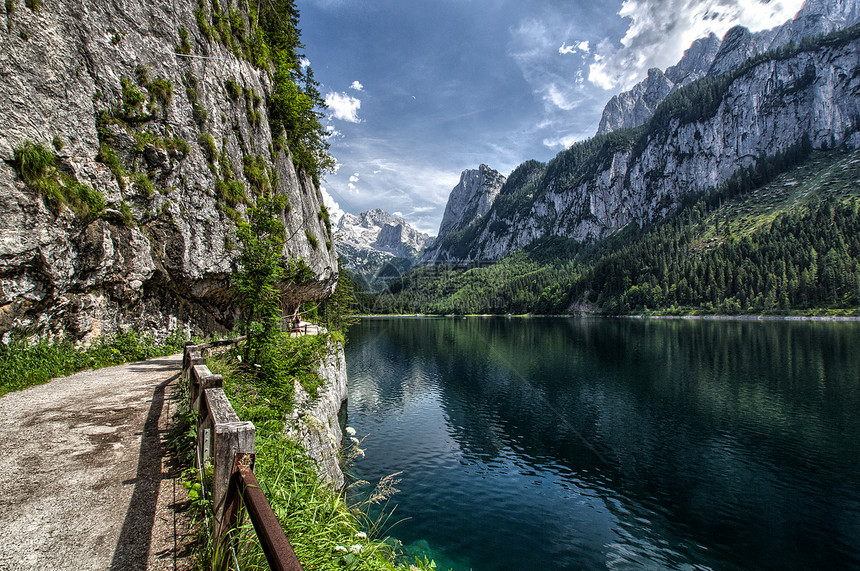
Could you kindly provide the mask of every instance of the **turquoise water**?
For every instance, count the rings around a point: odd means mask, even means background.
[[[350,330],[346,350],[350,389],[347,423],[356,430],[366,453],[351,465],[352,477],[372,482],[396,472],[399,492],[390,498],[386,532],[400,540],[409,556],[428,554],[444,569],[836,569],[860,567],[860,325],[851,323],[674,321],[650,320],[442,318],[438,319],[365,319]],[[367,498],[372,485],[356,485],[349,494],[352,503]]]

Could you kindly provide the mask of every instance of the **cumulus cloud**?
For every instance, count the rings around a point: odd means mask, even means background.
[[[323,198],[323,202],[327,209],[331,220],[333,224],[337,224],[344,213],[343,209],[340,206],[328,192],[325,187],[319,187]]]
[[[361,104],[360,100],[345,93],[341,92],[330,92],[325,97],[325,103],[329,109],[332,118],[354,123],[359,123],[361,120],[357,114]]]
[[[359,182],[360,178],[360,177],[359,173],[355,173],[349,177],[349,182],[354,183],[355,183]]]
[[[566,43],[566,41],[562,43],[562,46],[558,48],[558,53],[562,55],[570,54],[574,54],[582,52],[587,54],[590,50],[590,45],[589,41],[585,40],[583,41],[575,42],[569,46]]]
[[[588,80],[596,86],[607,90],[619,88],[626,89],[642,79],[651,67],[665,68],[677,62],[686,48],[695,40],[711,33],[721,36],[734,25],[744,25],[755,31],[773,27],[791,18],[801,6],[803,0],[689,0],[682,5],[676,0],[624,0],[618,15],[629,20],[626,32],[618,43],[604,38],[595,48],[593,61],[589,67]]]
[[[358,91],[363,91],[364,87],[360,82],[356,80],[350,85],[350,89],[352,89]]]

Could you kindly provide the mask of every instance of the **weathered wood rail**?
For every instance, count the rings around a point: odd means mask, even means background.
[[[242,338],[197,345],[189,342],[185,345],[182,374],[188,383],[191,408],[198,414],[197,440],[197,463],[205,465],[210,458],[213,466],[213,477],[211,495],[215,537],[213,544],[219,547],[217,565],[218,570],[228,569],[227,546],[239,522],[240,507],[244,504],[271,569],[279,571],[302,571],[301,566],[290,543],[257,481],[253,471],[255,456],[255,428],[253,423],[240,420],[230,404],[223,390],[223,377],[212,373],[207,366],[202,352],[213,347],[235,344]],[[203,466],[197,465],[202,472]]]

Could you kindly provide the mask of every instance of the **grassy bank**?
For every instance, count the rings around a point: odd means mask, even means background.
[[[253,421],[257,429],[255,443],[257,452],[255,472],[264,492],[290,540],[305,570],[361,570],[430,569],[436,567],[430,562],[398,563],[394,542],[386,539],[376,525],[367,521],[358,507],[347,505],[342,494],[332,489],[318,477],[313,462],[297,443],[284,436],[285,415],[293,410],[294,380],[314,396],[324,383],[316,369],[332,346],[330,335],[292,337],[280,333],[256,363],[245,358],[243,347],[239,347],[206,359],[210,369],[224,376],[224,389],[240,419]],[[269,569],[248,519],[239,536],[238,559],[242,570]]]
[[[147,359],[181,352],[185,338],[180,334],[173,334],[162,344],[156,343],[153,337],[132,332],[126,332],[98,339],[88,347],[79,347],[68,341],[51,342],[47,340],[32,342],[25,339],[14,339],[8,344],[0,344],[0,396],[35,385],[44,383],[53,378],[65,376],[87,369],[94,369]]]

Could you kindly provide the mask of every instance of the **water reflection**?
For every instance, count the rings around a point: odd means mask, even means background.
[[[647,567],[792,568],[860,565],[860,416],[860,329],[856,324],[832,323],[617,320],[393,319],[364,321],[351,331],[347,354],[350,382],[350,423],[368,436],[368,455],[354,467],[367,479],[404,470],[398,512],[411,518],[394,532],[407,543],[423,541],[429,550],[445,548],[451,564],[474,569]]]

